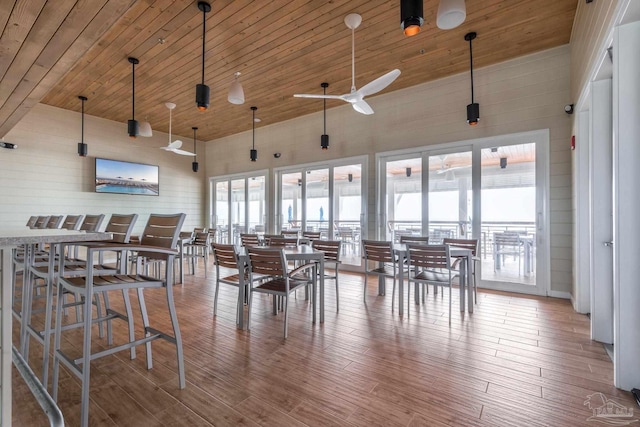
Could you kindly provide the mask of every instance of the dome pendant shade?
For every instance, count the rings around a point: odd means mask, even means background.
[[[424,21],[423,14],[423,0],[401,0],[401,27],[405,35],[409,37],[418,34]]]
[[[244,104],[245,100],[243,88],[238,79],[239,75],[240,77],[240,72],[235,72],[235,78],[231,85],[229,89],[228,96],[228,102],[238,105]]]
[[[466,11],[465,0],[440,0],[436,21],[438,28],[445,30],[456,28],[464,22],[466,18]]]
[[[138,135],[144,137],[152,137],[153,135],[151,126],[149,122],[147,121],[143,121],[145,122],[140,122],[138,128]]]

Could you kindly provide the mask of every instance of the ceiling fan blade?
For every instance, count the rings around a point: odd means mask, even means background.
[[[354,109],[358,112],[367,115],[375,114],[373,110],[367,102],[363,100],[360,100],[352,104]]]
[[[379,77],[361,88],[357,92],[363,97],[374,94],[384,89],[394,81],[401,73],[399,69],[395,69]]]
[[[191,152],[179,149],[173,149],[169,151],[171,151],[175,153],[180,155],[191,156],[195,156],[195,154]]]
[[[337,95],[307,94],[294,94],[293,97],[304,98],[325,99],[339,99],[344,100],[344,95]]]
[[[165,147],[160,147],[160,149],[162,149],[166,151],[171,151],[174,149],[169,146],[163,146]]]
[[[181,148],[182,144],[182,141],[180,140],[176,140],[172,142],[168,145],[173,149],[177,149]]]

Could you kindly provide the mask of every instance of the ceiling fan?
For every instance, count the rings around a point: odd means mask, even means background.
[[[395,69],[381,76],[357,90],[355,84],[355,30],[362,23],[362,19],[359,14],[353,13],[346,16],[344,20],[347,27],[352,30],[352,84],[350,93],[341,95],[303,94],[294,94],[294,97],[305,98],[338,99],[350,103],[357,112],[367,115],[372,115],[374,111],[364,99],[365,96],[372,95],[383,90],[395,80],[400,74],[400,70]]]
[[[180,140],[171,141],[172,137],[172,110],[176,108],[176,103],[166,102],[165,105],[169,110],[170,114],[169,129],[169,142],[168,146],[164,147],[160,147],[161,149],[172,152],[176,154],[188,156],[195,156],[195,154],[191,152],[180,149],[182,145],[182,141]]]

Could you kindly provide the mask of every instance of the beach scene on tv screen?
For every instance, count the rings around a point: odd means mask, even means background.
[[[148,165],[116,161],[104,159],[96,159],[96,192],[147,195],[159,195],[158,167],[153,165]]]

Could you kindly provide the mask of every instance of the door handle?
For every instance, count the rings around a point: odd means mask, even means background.
[[[613,247],[613,243],[614,245],[613,241],[608,241],[610,242],[603,242],[603,245],[607,247]]]

